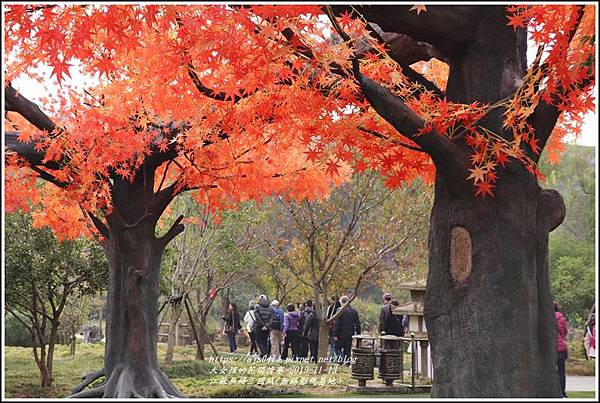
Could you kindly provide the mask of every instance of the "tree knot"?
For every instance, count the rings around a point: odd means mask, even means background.
[[[450,252],[450,271],[455,283],[460,284],[465,282],[471,273],[472,265],[472,251],[471,238],[468,230],[463,227],[456,226],[451,229]]]
[[[130,266],[128,269],[128,275],[131,276],[135,276],[136,280],[140,281],[146,277],[146,274],[144,270],[142,269],[135,269],[134,267]]]
[[[559,192],[553,189],[542,189],[538,199],[537,208],[538,220],[545,224],[548,232],[550,232],[557,228],[564,220],[566,213],[565,205],[562,197]]]

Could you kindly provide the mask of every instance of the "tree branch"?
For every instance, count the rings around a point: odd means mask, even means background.
[[[453,178],[462,178],[468,173],[468,154],[450,139],[433,128],[429,133],[420,135],[419,130],[424,128],[426,122],[412,110],[399,98],[373,80],[359,73],[359,82],[364,93],[373,108],[381,116],[403,135],[416,143],[422,150],[430,155],[437,168],[438,173]],[[449,181],[463,188],[460,183],[468,183],[465,181]]]
[[[184,216],[180,215],[175,221],[171,227],[166,234],[156,240],[164,247],[173,239],[185,229],[184,225],[180,223]]]
[[[69,182],[65,182],[58,180],[55,176],[33,164],[29,163],[29,167],[38,174],[38,177],[51,183],[52,183],[58,187],[63,189],[67,188],[70,184]]]
[[[390,58],[396,62],[402,68],[402,72],[408,80],[422,85],[425,89],[432,92],[439,98],[443,99],[446,95],[439,87],[409,66],[419,60],[429,60],[436,55],[438,59],[448,62],[446,58],[441,55],[437,55],[435,51],[429,49],[431,46],[416,41],[406,35],[396,34],[392,34],[390,39],[386,40],[371,23],[367,23],[367,27],[380,44],[384,46]]]
[[[9,85],[4,87],[4,96],[5,111],[15,112],[18,113],[37,128],[40,130],[44,130],[51,134],[57,128],[56,124],[40,109],[38,105],[24,97],[11,86]]]
[[[409,11],[410,6],[398,5],[336,5],[331,8],[338,15],[344,12],[358,11],[368,21],[379,25],[383,31],[404,34],[417,41],[429,43],[441,51],[444,55],[449,56],[464,49],[464,45],[474,40],[472,33],[473,27],[477,25],[477,16],[484,6],[427,6],[427,11],[419,14]]]
[[[556,105],[547,103],[543,99],[538,103],[532,115],[527,119],[534,128],[535,135],[539,142],[540,150],[544,149],[551,134],[562,111]],[[593,81],[592,72],[590,68],[590,74],[581,83],[565,88],[561,88],[553,98],[554,103],[559,103],[560,96],[566,96],[572,91],[584,88]],[[569,45],[575,34],[585,13],[585,6],[578,6],[574,13],[573,17],[575,21],[571,30],[568,35]],[[539,154],[532,156],[532,159],[537,162],[541,156],[541,151]],[[542,69],[547,69],[543,64]]]
[[[362,127],[358,127],[359,130],[372,135],[378,138],[388,141],[394,145],[398,145],[411,150],[419,152],[426,153],[426,152],[419,147],[394,139],[391,139],[387,136],[379,132]]]
[[[85,210],[86,213],[90,218],[92,222],[98,231],[104,238],[108,239],[109,237],[109,230],[106,224],[103,223],[101,219],[89,211]]]

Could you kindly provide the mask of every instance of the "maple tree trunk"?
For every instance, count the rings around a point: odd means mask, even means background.
[[[504,177],[502,188],[497,189],[494,199],[478,200],[468,195],[452,196],[439,179],[436,184],[436,193],[431,219],[429,240],[430,258],[425,307],[425,318],[432,347],[434,374],[432,396],[457,397],[561,397],[555,365],[556,359],[555,325],[547,264],[547,209],[561,208],[552,204],[553,196],[539,188],[531,176],[524,172],[516,172],[513,178]],[[470,242],[471,250],[465,245]]]
[[[475,196],[476,188],[469,179],[482,180],[468,172],[483,152],[468,146],[465,133],[459,130],[449,137],[436,128],[426,135],[418,135],[425,122],[400,99],[368,77],[358,74],[362,89],[373,108],[400,132],[406,134],[430,155],[436,167],[435,196],[431,217],[429,239],[429,267],[425,306],[425,318],[431,343],[434,370],[432,397],[561,397],[556,364],[556,332],[548,269],[548,234],[562,222],[566,211],[559,192],[541,189],[535,176],[529,173],[521,162],[512,160],[503,168],[498,160],[493,196]],[[505,107],[499,101],[513,97],[523,82],[527,67],[527,31],[507,26],[506,7],[487,5],[483,7],[432,7],[420,20],[404,6],[404,12],[394,13],[391,7],[361,7],[367,19],[376,22],[385,30],[409,35],[415,41],[422,40],[434,45],[444,54],[450,66],[444,98],[451,102],[469,104],[474,102],[499,104],[477,122],[480,132],[491,133],[509,142],[515,140],[512,132],[503,129]],[[559,109],[541,101],[527,120],[535,132],[535,138],[543,149],[560,114]],[[534,163],[540,159],[524,141],[519,147]]]
[[[131,181],[115,181],[113,188],[114,213],[107,217],[108,235],[103,244],[109,265],[109,283],[107,296],[106,339],[103,374],[106,378],[98,387],[81,391],[70,397],[116,397],[120,398],[141,397],[182,397],[182,395],[159,368],[157,356],[159,283],[161,259],[166,246],[171,239],[183,230],[179,219],[165,236],[158,239],[155,235],[156,222],[162,211],[158,208],[152,209],[152,189],[154,169],[144,165]]]
[[[474,187],[458,188],[455,183],[465,178],[447,178],[439,167],[435,187],[435,198],[431,216],[429,240],[429,264],[425,308],[425,318],[431,343],[434,372],[432,397],[561,397],[556,366],[555,324],[547,261],[549,232],[561,223],[564,217],[564,205],[558,192],[541,189],[536,179],[516,161],[497,171],[499,178],[492,197],[475,196]],[[459,55],[453,57],[447,88],[448,100],[462,102],[494,102],[512,93],[524,75],[526,64],[526,40],[524,31],[507,28],[503,7],[486,7],[480,15],[481,21],[473,33],[477,39]],[[502,110],[497,110],[484,120],[482,125],[497,133],[502,133]]]
[[[153,225],[140,225],[136,228],[112,231],[105,247],[110,267],[107,307],[105,364],[106,378],[104,386],[103,397],[155,397],[182,396],[158,367],[157,359],[158,307],[160,265],[163,249],[156,244]]]

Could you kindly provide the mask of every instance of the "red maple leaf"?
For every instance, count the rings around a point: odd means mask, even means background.
[[[475,186],[477,187],[476,196],[480,195],[484,197],[488,194],[491,196],[493,196],[492,188],[495,186],[487,182],[480,182]]]
[[[315,149],[313,149],[309,148],[308,150],[303,153],[307,155],[306,160],[306,161],[310,161],[313,162],[317,161],[317,160],[319,156],[319,152]]]
[[[502,166],[503,168],[509,160],[508,159],[507,154],[499,152],[496,158],[496,162]]]
[[[103,74],[107,76],[108,78],[108,73],[112,71],[114,67],[113,63],[110,57],[104,56],[94,64],[93,63],[92,68],[96,69],[99,73],[99,77],[102,77]]]
[[[335,162],[331,160],[326,163],[327,167],[326,172],[329,173],[332,177],[335,173],[336,176],[339,176],[338,169],[341,166]]]
[[[60,85],[62,80],[64,74],[65,75],[70,78],[69,69],[72,65],[63,60],[56,59],[53,63],[53,69],[51,75],[51,77],[55,75]]]

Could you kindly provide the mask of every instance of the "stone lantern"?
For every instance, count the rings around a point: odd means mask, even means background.
[[[410,302],[393,307],[393,313],[399,315],[408,315],[408,325],[405,329],[405,335],[413,334],[415,342],[410,343],[410,351],[415,355],[416,363],[415,373],[423,377],[433,378],[433,368],[431,362],[431,348],[428,338],[426,325],[424,319],[424,305],[426,284],[424,280],[409,283],[405,283],[398,285],[398,289],[406,289],[410,291],[411,298]]]

